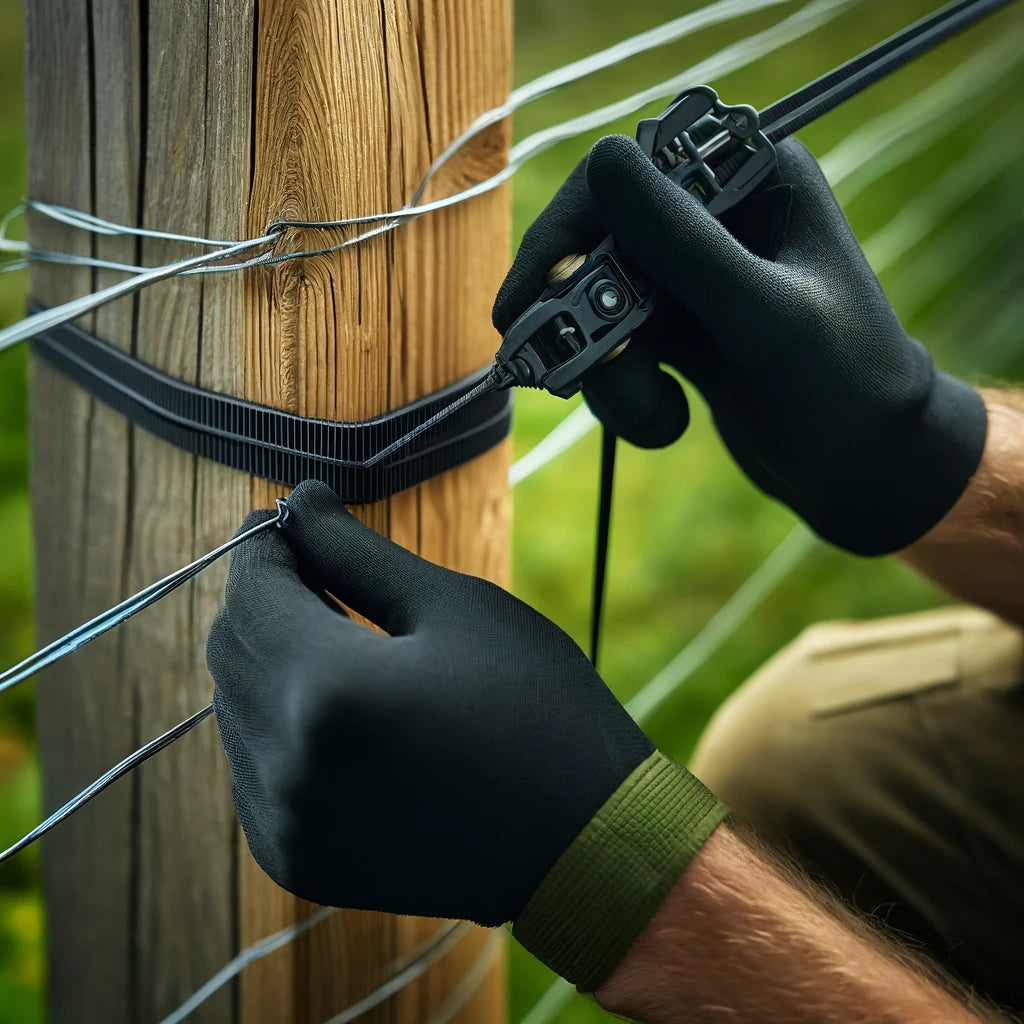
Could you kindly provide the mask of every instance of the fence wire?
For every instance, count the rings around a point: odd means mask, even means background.
[[[0,230],[0,248],[15,251],[26,259],[125,271],[133,275],[123,282],[28,317],[0,331],[0,350],[88,313],[117,298],[125,297],[161,280],[196,274],[231,272],[330,254],[391,232],[405,222],[488,193],[511,179],[525,164],[554,145],[589,132],[693,85],[737,70],[820,27],[860,0],[815,0],[772,27],[727,46],[714,55],[676,75],[627,98],[573,118],[524,139],[510,150],[508,165],[498,173],[470,187],[440,199],[408,205],[397,210],[332,221],[279,221],[269,225],[263,237],[233,243],[207,254],[153,268],[111,263],[90,257],[34,250],[23,243],[11,242]],[[288,226],[334,230],[376,224],[343,241],[316,249],[279,253],[275,250]],[[52,209],[64,222],[101,234],[139,234],[141,229],[116,224],[66,207]],[[725,4],[718,10],[718,21],[772,5],[763,0],[750,0],[745,4]],[[195,237],[192,241],[206,246],[220,244],[213,240]],[[51,212],[50,206],[34,201],[36,212]],[[161,232],[161,237],[187,237],[177,232]],[[255,251],[259,254],[236,262],[232,259]],[[473,135],[466,134],[460,148],[466,145]]]

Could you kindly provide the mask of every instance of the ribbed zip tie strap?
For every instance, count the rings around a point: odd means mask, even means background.
[[[148,432],[184,450],[256,476],[292,487],[308,477],[324,481],[349,505],[378,501],[465,463],[493,447],[508,435],[511,423],[511,392],[483,389],[489,368],[416,401],[370,420],[351,422],[303,417],[197,387],[160,372],[73,325],[62,325],[32,339],[33,351],[81,387]],[[367,466],[381,451],[475,389],[479,395],[387,457]]]

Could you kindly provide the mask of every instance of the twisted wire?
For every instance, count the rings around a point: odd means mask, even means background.
[[[427,203],[408,204],[397,210],[332,221],[275,221],[261,238],[232,243],[205,255],[155,268],[136,266],[88,257],[22,248],[18,250],[31,259],[127,272],[136,275],[122,283],[31,316],[0,331],[0,350],[89,312],[113,300],[170,277],[229,272],[332,254],[393,231],[406,221],[453,206],[492,191],[511,179],[527,162],[553,146],[607,124],[699,81],[730,73],[823,25],[859,0],[814,0],[778,24],[727,46],[714,55],[657,84],[628,97],[529,136],[510,150],[508,165],[501,171],[466,189]],[[346,240],[319,248],[284,253],[275,251],[286,229],[296,227],[334,230],[376,224]],[[702,19],[677,19],[669,36],[676,40],[692,30],[779,3],[783,0],[725,0]],[[36,212],[55,214],[64,222],[85,230],[135,235],[151,229],[132,228],[64,207],[55,208],[32,200]],[[573,76],[535,92],[525,86],[517,99],[520,105],[594,71],[594,56],[576,64],[585,66]],[[655,47],[665,26],[650,30],[629,52],[630,56]],[[211,246],[223,245],[215,240],[159,231],[156,236]],[[464,133],[459,148],[465,146],[483,127]],[[262,252],[247,259],[224,262],[258,248]],[[10,245],[0,221],[0,248]],[[421,197],[426,186],[422,182],[415,196]],[[450,147],[445,160],[456,152]],[[441,165],[436,162],[428,177]]]

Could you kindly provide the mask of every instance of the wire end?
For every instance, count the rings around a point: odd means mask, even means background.
[[[277,516],[276,525],[278,529],[283,528],[289,519],[290,513],[290,509],[285,498],[278,498],[275,502],[277,510]]]

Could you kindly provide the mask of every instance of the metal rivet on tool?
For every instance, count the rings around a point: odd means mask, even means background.
[[[615,285],[609,284],[602,285],[596,295],[596,300],[601,309],[609,313],[613,313],[620,309],[623,303],[623,296],[620,290]]]

